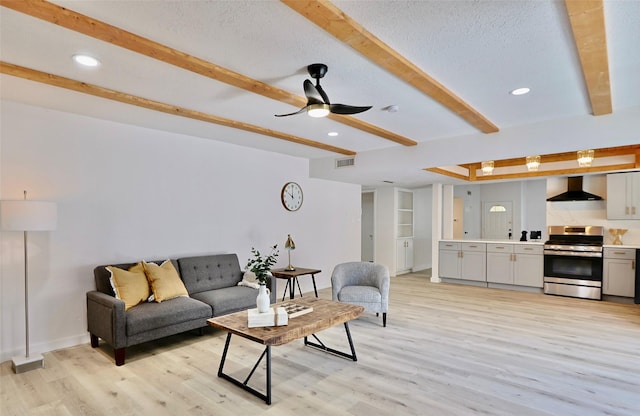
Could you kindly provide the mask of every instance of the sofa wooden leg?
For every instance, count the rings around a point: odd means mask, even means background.
[[[116,366],[121,366],[125,364],[125,348],[114,349],[115,361]]]
[[[385,311],[383,314],[383,327],[386,327],[386,322],[387,314]]]
[[[93,334],[90,334],[91,343],[91,347],[96,348],[99,346],[99,337]]]

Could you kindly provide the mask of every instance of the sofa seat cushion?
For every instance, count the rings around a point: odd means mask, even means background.
[[[256,307],[256,298],[258,294],[258,290],[241,286],[232,286],[234,287],[223,288],[209,291],[201,292],[192,295],[192,297],[210,305],[213,310],[213,316],[218,316],[238,311]]]
[[[202,327],[206,326],[206,320],[212,316],[212,310],[209,305],[188,297],[177,297],[160,303],[152,302],[139,304],[127,311],[126,333],[129,336],[160,328],[193,320],[202,319]]]

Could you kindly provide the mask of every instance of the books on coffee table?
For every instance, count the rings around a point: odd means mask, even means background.
[[[257,308],[249,309],[248,312],[248,327],[250,328],[261,327],[288,325],[288,315],[285,309],[281,307],[276,308],[270,308],[268,312],[260,313]]]

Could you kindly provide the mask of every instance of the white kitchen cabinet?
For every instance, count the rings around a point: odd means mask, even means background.
[[[439,251],[439,271],[440,277],[456,279],[479,281],[486,281],[486,243],[446,242],[440,242]]]
[[[441,242],[439,244],[439,277],[460,279],[460,243],[456,242]]]
[[[482,243],[462,243],[461,246],[461,279],[468,280],[481,281],[486,282],[486,244]]]
[[[621,219],[640,219],[640,172],[630,172],[626,173],[607,174],[607,218],[612,220]]]
[[[506,284],[514,284],[513,244],[504,244],[488,243],[487,246],[487,275],[486,273],[487,282]]]
[[[410,272],[413,267],[413,239],[409,238],[399,239],[398,238],[396,246],[396,273],[403,273]]]
[[[514,285],[543,288],[543,246],[539,245],[519,244],[503,244],[489,243],[487,246],[487,282]]]
[[[605,247],[603,254],[603,294],[625,297],[634,297],[635,289],[635,269],[637,266],[635,263],[636,254],[635,249],[617,248],[613,248]]]
[[[514,244],[514,285],[542,288],[543,286],[544,265],[543,254],[543,245]]]

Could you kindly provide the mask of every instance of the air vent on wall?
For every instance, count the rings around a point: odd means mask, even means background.
[[[337,159],[335,160],[336,166],[335,164],[336,168],[342,168],[352,166],[356,165],[355,164],[355,157],[349,157],[351,158],[347,158]]]

